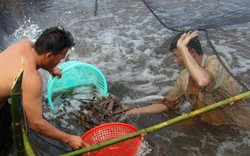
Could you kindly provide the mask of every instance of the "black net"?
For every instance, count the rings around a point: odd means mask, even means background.
[[[207,29],[216,27],[221,26],[237,24],[248,22],[250,21],[250,0],[211,0],[207,1],[203,0],[194,0],[190,1],[182,0],[144,0],[144,2],[152,12],[164,26],[170,29],[180,31],[190,29]]]

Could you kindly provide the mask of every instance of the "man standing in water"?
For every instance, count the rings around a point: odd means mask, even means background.
[[[42,118],[42,100],[41,96],[42,92],[42,78],[37,70],[40,68],[44,69],[50,72],[51,74],[61,76],[61,72],[59,68],[54,68],[65,56],[69,48],[74,47],[74,40],[70,32],[66,31],[61,27],[51,27],[43,32],[34,44],[29,40],[23,40],[12,45],[2,52],[0,54],[0,127],[0,151],[1,151],[12,142],[10,128],[11,124],[10,105],[8,102],[13,82],[15,78],[23,66],[22,63],[22,57],[24,60],[24,73],[22,83],[22,90],[23,106],[28,122],[30,128],[39,133],[47,137],[61,141],[66,143],[74,149],[78,149],[84,146],[82,139],[78,136],[68,134],[56,128],[45,120]]]
[[[191,31],[186,33],[177,35],[173,40],[170,46],[170,51],[172,51],[174,55],[174,62],[183,69],[178,76],[176,83],[172,90],[162,99],[150,105],[138,108],[131,109],[125,113],[126,115],[146,113],[159,113],[164,111],[177,109],[180,104],[186,100],[191,103],[194,109],[199,109],[212,104],[236,95],[240,94],[240,87],[236,81],[230,76],[222,66],[216,56],[206,56],[203,52],[199,41],[197,37],[198,31]],[[237,101],[231,106],[225,106],[200,115],[200,121],[213,125],[218,125],[231,126],[246,130],[250,130],[250,106],[246,103],[242,101]],[[226,66],[229,68],[228,64],[224,58],[221,58]]]

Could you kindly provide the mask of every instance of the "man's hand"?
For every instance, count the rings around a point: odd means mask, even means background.
[[[75,150],[85,147],[90,146],[88,144],[83,141],[81,137],[73,135],[70,135],[70,137],[68,141],[69,146]]]
[[[198,35],[198,31],[194,30],[196,31],[190,31],[186,33],[183,34],[180,38],[177,43],[177,49],[181,52],[183,52],[186,47],[187,49],[187,44],[188,44],[190,40]]]
[[[53,76],[51,77],[58,76],[58,78],[61,78],[62,75],[61,70],[62,69],[56,67],[54,68],[50,71],[50,74]]]

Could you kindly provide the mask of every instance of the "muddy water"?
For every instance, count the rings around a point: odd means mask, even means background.
[[[99,68],[105,75],[109,86],[109,92],[119,97],[122,103],[126,103],[132,106],[143,105],[162,97],[169,91],[174,83],[179,71],[172,61],[173,57],[168,51],[168,46],[172,36],[177,33],[164,27],[152,14],[147,8],[141,0],[106,0],[102,1],[76,0],[44,0],[38,2],[34,0],[13,0],[11,1],[1,1],[0,24],[1,40],[0,45],[1,51],[12,43],[23,38],[28,38],[34,41],[44,28],[56,25],[61,25],[72,32],[77,43],[75,49],[70,51],[69,60],[76,60],[93,64]],[[238,155],[247,156],[250,152],[250,137],[249,132],[235,132],[226,128],[216,128],[200,123],[194,123],[190,121],[185,121],[150,134],[144,137],[144,148],[139,155],[143,156],[168,155],[172,156],[187,155],[194,156],[226,155],[233,156]],[[233,72],[244,84],[250,84],[249,74],[250,66],[249,56],[250,30],[250,22],[225,26],[207,29],[211,40],[218,52],[225,57],[233,68]],[[161,114],[134,116],[129,118],[128,122],[134,125],[139,129],[146,128],[177,116],[173,113],[163,113]],[[41,137],[37,135],[33,135],[31,139],[40,149],[44,155],[58,154],[67,152],[71,150],[64,145]],[[214,54],[208,45],[205,35],[202,31],[200,35],[205,52],[209,54]],[[171,2],[172,6],[176,8],[181,8],[188,2],[184,0],[180,2]],[[44,86],[44,92],[46,92],[46,79],[49,74],[41,70],[42,75],[45,81]],[[214,5],[218,5],[217,1],[208,1],[210,7],[204,8],[204,11]],[[196,12],[196,16],[192,16],[197,22],[201,15]],[[194,10],[197,6],[189,5],[187,10]],[[70,132],[81,136],[82,130]],[[172,19],[176,27],[178,16]],[[169,9],[167,14],[175,14]],[[47,105],[44,101],[45,108]]]

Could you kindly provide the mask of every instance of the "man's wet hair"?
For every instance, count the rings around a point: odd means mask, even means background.
[[[58,26],[56,27],[52,27],[45,30],[39,37],[36,41],[35,44],[35,48],[36,52],[40,55],[47,52],[51,52],[56,55],[63,51],[66,48],[70,48],[74,46],[75,45],[74,40],[72,35],[69,31],[65,31],[63,27],[62,26]]]
[[[189,41],[189,42],[187,46],[189,50],[192,49],[194,49],[195,50],[197,54],[202,55],[203,53],[200,42],[198,38],[198,36],[197,36],[193,38]],[[170,51],[173,52],[173,50],[177,48],[177,43],[179,39],[184,33],[183,31],[182,33],[180,33],[173,38],[169,48]],[[186,32],[188,32],[187,30]]]

